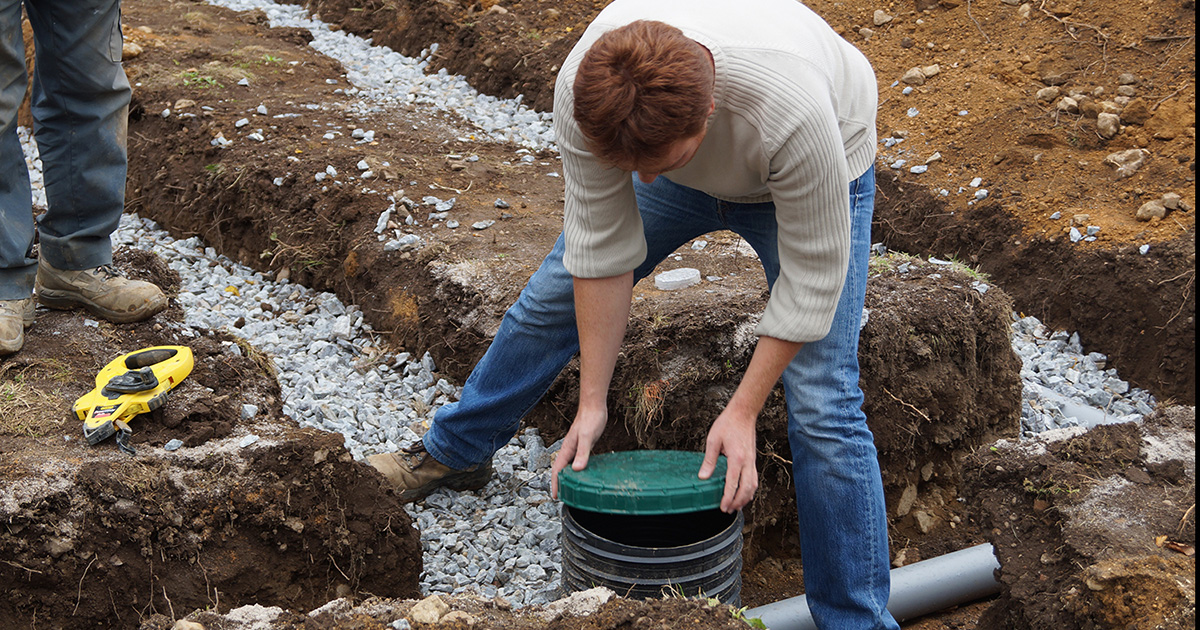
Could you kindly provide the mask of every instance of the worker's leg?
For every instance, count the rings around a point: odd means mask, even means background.
[[[815,621],[823,630],[899,628],[886,607],[890,591],[889,556],[886,513],[881,476],[873,438],[861,409],[863,398],[859,384],[858,339],[866,285],[874,191],[874,173],[872,169],[851,186],[852,233],[850,267],[830,333],[822,340],[805,345],[783,376],[789,411],[789,427],[807,597]]]
[[[35,34],[36,54],[32,103],[36,138],[43,166],[48,210],[39,220],[40,255],[56,268],[68,270],[86,269],[112,263],[110,235],[118,224],[123,209],[127,166],[126,157],[127,114],[131,91],[121,63],[122,40],[119,25],[119,0],[27,0],[26,7]]]
[[[563,265],[564,241],[562,235],[527,284],[514,305],[507,311],[493,341],[464,384],[460,400],[439,408],[429,431],[422,438],[426,449],[440,463],[460,471],[485,461],[514,436],[524,415],[537,403],[578,350],[572,277]],[[660,261],[688,240],[721,227],[717,218],[715,201],[709,196],[659,178],[651,186],[635,182],[648,248],[647,260],[634,272],[637,280],[649,274]]]
[[[26,92],[27,79],[21,23],[21,0],[0,0],[0,174],[0,278],[0,300],[21,300],[31,297],[37,262],[29,256],[34,234],[31,191],[27,168],[16,130],[17,113]]]
[[[830,333],[821,340],[805,344],[783,375],[789,415],[789,427],[807,600],[815,620],[822,630],[896,628],[896,623],[886,609],[890,586],[887,526],[881,477],[873,439],[862,410],[857,348],[866,282],[874,192],[873,168],[850,185],[852,223],[851,261]],[[759,253],[770,284],[774,284],[779,267],[773,222],[756,213],[742,213],[736,207],[729,212],[731,227],[749,241]]]

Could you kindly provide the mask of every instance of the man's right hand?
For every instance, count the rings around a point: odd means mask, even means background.
[[[577,472],[586,468],[592,448],[603,432],[607,421],[607,410],[602,408],[597,411],[589,412],[580,409],[568,433],[565,437],[561,448],[552,465],[551,473],[552,477],[551,495],[553,499],[558,499],[558,473],[569,465]]]

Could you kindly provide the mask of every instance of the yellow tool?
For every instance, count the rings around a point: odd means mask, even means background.
[[[180,383],[192,370],[194,363],[192,350],[185,346],[154,346],[116,357],[97,374],[95,389],[78,399],[73,406],[73,412],[84,424],[84,435],[90,445],[94,445],[115,434],[118,448],[131,455],[136,454],[128,441],[132,433],[127,422],[136,416],[159,408],[167,401],[170,390]]]

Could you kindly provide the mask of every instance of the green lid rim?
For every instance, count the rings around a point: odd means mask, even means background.
[[[650,515],[690,513],[719,508],[724,491],[724,480],[727,463],[724,456],[719,457],[717,466],[710,478],[704,481],[694,476],[704,460],[702,452],[675,450],[637,450],[598,454],[591,457],[588,468],[577,472],[568,467],[559,473],[559,497],[562,502],[574,509],[611,514]],[[693,475],[695,482],[674,487],[639,490],[635,488],[618,489],[602,484],[603,480],[580,477],[592,472],[592,476],[605,474],[604,464],[620,461],[636,463],[662,457],[669,458],[670,462],[685,466],[688,474]]]

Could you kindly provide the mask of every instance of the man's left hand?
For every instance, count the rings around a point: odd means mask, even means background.
[[[756,466],[756,445],[755,416],[740,415],[727,407],[712,425],[707,438],[705,456],[699,472],[699,479],[709,479],[715,469],[719,455],[723,454],[728,458],[724,492],[719,509],[728,514],[741,509],[751,501],[758,487],[758,478]]]

